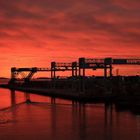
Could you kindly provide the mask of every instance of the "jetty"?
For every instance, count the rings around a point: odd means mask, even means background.
[[[0,85],[1,87],[8,88],[14,90],[18,90],[27,92],[31,93],[35,93],[49,96],[63,98],[83,102],[112,102],[126,103],[130,104],[134,102],[139,105],[140,97],[140,75],[132,76],[118,76],[120,75],[113,76],[112,70],[115,65],[140,65],[140,59],[128,59],[130,58],[125,59],[103,58],[104,59],[96,58],[79,58],[78,61],[73,62],[69,63],[51,62],[50,68],[40,68],[36,67],[28,68],[21,68],[11,67],[11,78],[8,84]],[[86,69],[98,70],[96,69],[102,69],[105,74],[102,76],[86,76]],[[51,77],[46,79],[33,79],[33,75],[38,72],[50,72]],[[62,77],[58,75],[57,76],[57,72],[61,72],[70,71],[72,76]]]

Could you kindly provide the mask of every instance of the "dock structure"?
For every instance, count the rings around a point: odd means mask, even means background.
[[[128,59],[130,58],[125,59],[121,59],[117,58],[119,59],[109,58],[100,59],[98,58],[79,58],[79,76],[86,76],[85,71],[87,69],[94,69],[92,70],[103,69],[104,71],[104,77],[108,77],[107,72],[108,74],[108,69],[109,71],[109,77],[111,77],[113,75],[112,72],[113,65],[140,65],[140,59]]]
[[[56,77],[56,71],[71,71],[72,73],[72,77],[77,77],[77,69],[78,67],[77,62],[67,63],[55,62],[51,62],[51,79],[55,79]]]
[[[100,69],[104,69],[104,77],[107,77],[107,72],[108,68],[110,71],[110,75],[109,75],[111,78],[112,74],[112,58],[99,59],[93,58],[79,58],[79,76],[83,76],[84,77],[86,76],[85,71],[87,69],[94,69],[92,70]]]
[[[114,65],[140,65],[140,58],[133,59],[127,58],[126,59],[122,58],[110,58],[112,57],[104,58],[87,58],[81,57],[83,58],[79,58],[78,61],[68,63],[60,62],[51,62],[51,64],[50,68],[40,68],[36,67],[28,68],[20,68],[12,67],[11,70],[11,81],[15,81],[17,80],[19,75],[22,75],[23,78],[25,82],[26,82],[30,81],[35,73],[40,72],[49,72],[51,73],[51,77],[50,77],[52,80],[57,78],[56,76],[56,72],[61,71],[71,71],[71,77],[73,78],[86,77],[86,70],[89,69],[95,70],[99,69],[103,69],[105,78],[114,76],[113,75],[112,70]],[[28,72],[29,73],[25,75],[24,72]]]
[[[112,71],[115,65],[133,65],[134,70],[136,65],[140,66],[140,59],[134,59],[126,58],[128,59],[120,58],[113,58],[109,57],[105,58],[88,58],[80,57],[77,61],[71,62],[65,63],[67,62],[58,62],[52,61],[50,67],[46,68],[40,68],[36,67],[28,68],[21,68],[11,67],[11,79],[7,85],[1,85],[13,90],[18,90],[26,92],[32,92],[51,96],[53,98],[57,97],[70,99],[78,101],[113,101],[117,98],[122,99],[128,98],[129,99],[134,98],[134,101],[139,98],[140,88],[140,75],[130,76],[114,76]],[[101,69],[104,73],[102,77],[94,76],[87,76],[87,70],[96,70]],[[38,72],[47,72],[51,75],[49,78],[41,79],[33,79],[33,76]],[[57,72],[69,72],[72,74],[64,78],[60,77]],[[31,101],[27,100],[28,104]]]
[[[19,75],[21,75],[23,78],[25,82],[26,82],[30,81],[33,76],[35,73],[40,71],[43,72],[49,72],[50,70],[50,68],[39,68],[35,67],[29,68],[20,68],[12,67],[11,70],[11,80],[12,82],[16,81]],[[25,76],[24,72],[28,72],[27,76],[26,74]]]

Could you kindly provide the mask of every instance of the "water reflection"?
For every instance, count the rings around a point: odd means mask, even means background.
[[[30,94],[26,93],[24,94],[25,96],[25,100],[22,102],[17,103],[16,101],[17,99],[17,95],[15,91],[16,90],[10,90],[10,97],[9,95],[10,102],[10,107],[8,102],[7,105],[9,105],[3,108],[0,108],[0,124],[11,123],[11,122],[15,122],[18,109],[19,109],[20,105],[27,103],[31,102],[30,101]]]
[[[112,129],[113,121],[112,123],[113,119],[112,116],[113,118],[113,105],[111,104],[105,104],[104,107],[105,113],[104,118],[105,118],[104,122],[105,126],[104,124],[105,128],[105,133],[106,139],[109,139],[107,140],[112,139]]]
[[[104,108],[105,114],[104,113],[105,119],[105,126],[106,126],[110,125],[111,127],[112,123],[112,115],[113,117],[112,113],[113,105],[111,104],[104,104]]]
[[[55,97],[51,97],[51,104],[55,104]]]
[[[52,98],[45,96],[41,96],[33,94],[26,93],[14,91],[10,91],[6,90],[5,93],[7,95],[0,94],[0,100],[2,97],[5,101],[7,98],[7,107],[1,108],[0,115],[0,122],[5,121],[4,125],[5,129],[2,129],[0,123],[0,139],[3,137],[8,139],[6,135],[14,137],[13,139],[22,139],[22,136],[24,136],[24,139],[49,139],[54,140],[58,139],[65,140],[65,139],[69,140],[73,139],[74,140],[89,140],[93,139],[96,140],[100,140],[104,139],[107,140],[116,139],[123,140],[127,139],[131,140],[139,140],[140,136],[140,117],[132,114],[128,111],[124,112],[120,112],[115,110],[114,104],[87,104],[81,103],[74,101],[69,101],[56,98],[52,97]],[[6,123],[6,119],[7,121],[8,119],[10,123]],[[10,100],[10,106],[8,105]]]
[[[79,110],[78,115],[79,113],[79,120],[78,118],[79,122],[80,125],[79,126],[80,133],[79,131],[80,139],[83,140],[86,138],[86,127],[87,129],[86,122],[86,108],[84,103],[80,104],[79,105]],[[77,123],[77,125],[78,125],[78,124]]]
[[[14,107],[21,104],[26,103],[31,103],[30,94],[31,93],[25,93],[27,92],[24,93],[22,98],[25,99],[21,102],[17,103],[16,100],[18,100],[18,97],[15,90],[10,90],[10,94],[11,106],[8,108],[13,107]]]
[[[15,106],[16,104],[16,99],[15,90],[11,90],[11,107]]]
[[[30,97],[30,93],[25,92],[24,94],[25,96],[25,102],[28,104],[32,102]]]

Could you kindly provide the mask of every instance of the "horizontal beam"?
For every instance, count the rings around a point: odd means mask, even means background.
[[[120,64],[121,66],[121,64],[134,65],[140,65],[140,59],[112,59],[112,64]]]
[[[19,72],[26,71],[24,72],[28,71],[26,72],[34,71],[32,72],[43,71],[50,71],[50,68],[39,68],[35,67],[29,68],[18,68],[15,67],[11,68],[11,71],[14,72]]]
[[[107,60],[111,61],[108,63],[112,64],[121,65],[123,64],[126,65],[124,64],[129,65],[140,65],[140,59],[134,58],[135,59],[125,58],[127,59],[121,58],[116,58],[118,59],[110,58],[99,59],[97,58],[85,58],[85,64],[104,64],[109,61]]]
[[[50,71],[48,72],[53,71],[66,71],[66,70],[70,71],[73,69],[71,68],[56,68],[51,70],[50,68],[14,68],[16,67],[10,69],[12,70],[10,71],[15,72],[32,72],[45,71]]]

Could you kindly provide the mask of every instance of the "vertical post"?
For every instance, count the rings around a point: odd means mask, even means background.
[[[51,79],[55,79],[56,75],[56,72],[55,74],[56,70],[56,62],[51,62]]]
[[[107,75],[107,69],[109,65],[110,71],[110,76],[112,76],[112,58],[105,58],[104,61],[104,76],[106,79]]]
[[[83,69],[83,77],[85,77],[85,66]]]
[[[110,77],[112,77],[112,64],[110,64]]]
[[[86,76],[85,75],[85,58],[79,58],[79,76]],[[82,70],[82,75],[81,74],[81,68]]]
[[[104,68],[104,76],[106,79],[107,75],[107,65],[105,63]]]
[[[53,69],[54,65],[53,67],[53,62],[51,62],[51,79],[53,79]]]
[[[75,73],[76,78],[77,76],[77,68],[78,66],[76,61]]]
[[[52,88],[55,88],[55,83],[56,73],[55,75],[56,69],[56,62],[51,62],[51,76],[52,82],[51,80],[52,86]]]
[[[79,77],[81,77],[81,68],[79,66]]]
[[[53,71],[51,67],[51,80],[53,77]]]
[[[54,68],[54,80],[56,77],[56,70]]]
[[[16,78],[16,72],[15,74],[16,70],[16,67],[12,67],[11,70],[11,82],[15,82]]]
[[[85,58],[79,58],[79,70],[80,82],[79,80],[80,84],[80,92],[84,92],[85,87],[84,83],[85,77]],[[82,69],[82,73],[81,75],[81,71]]]
[[[72,77],[77,76],[77,62],[72,62]]]
[[[74,77],[74,67],[72,65],[72,77]]]

